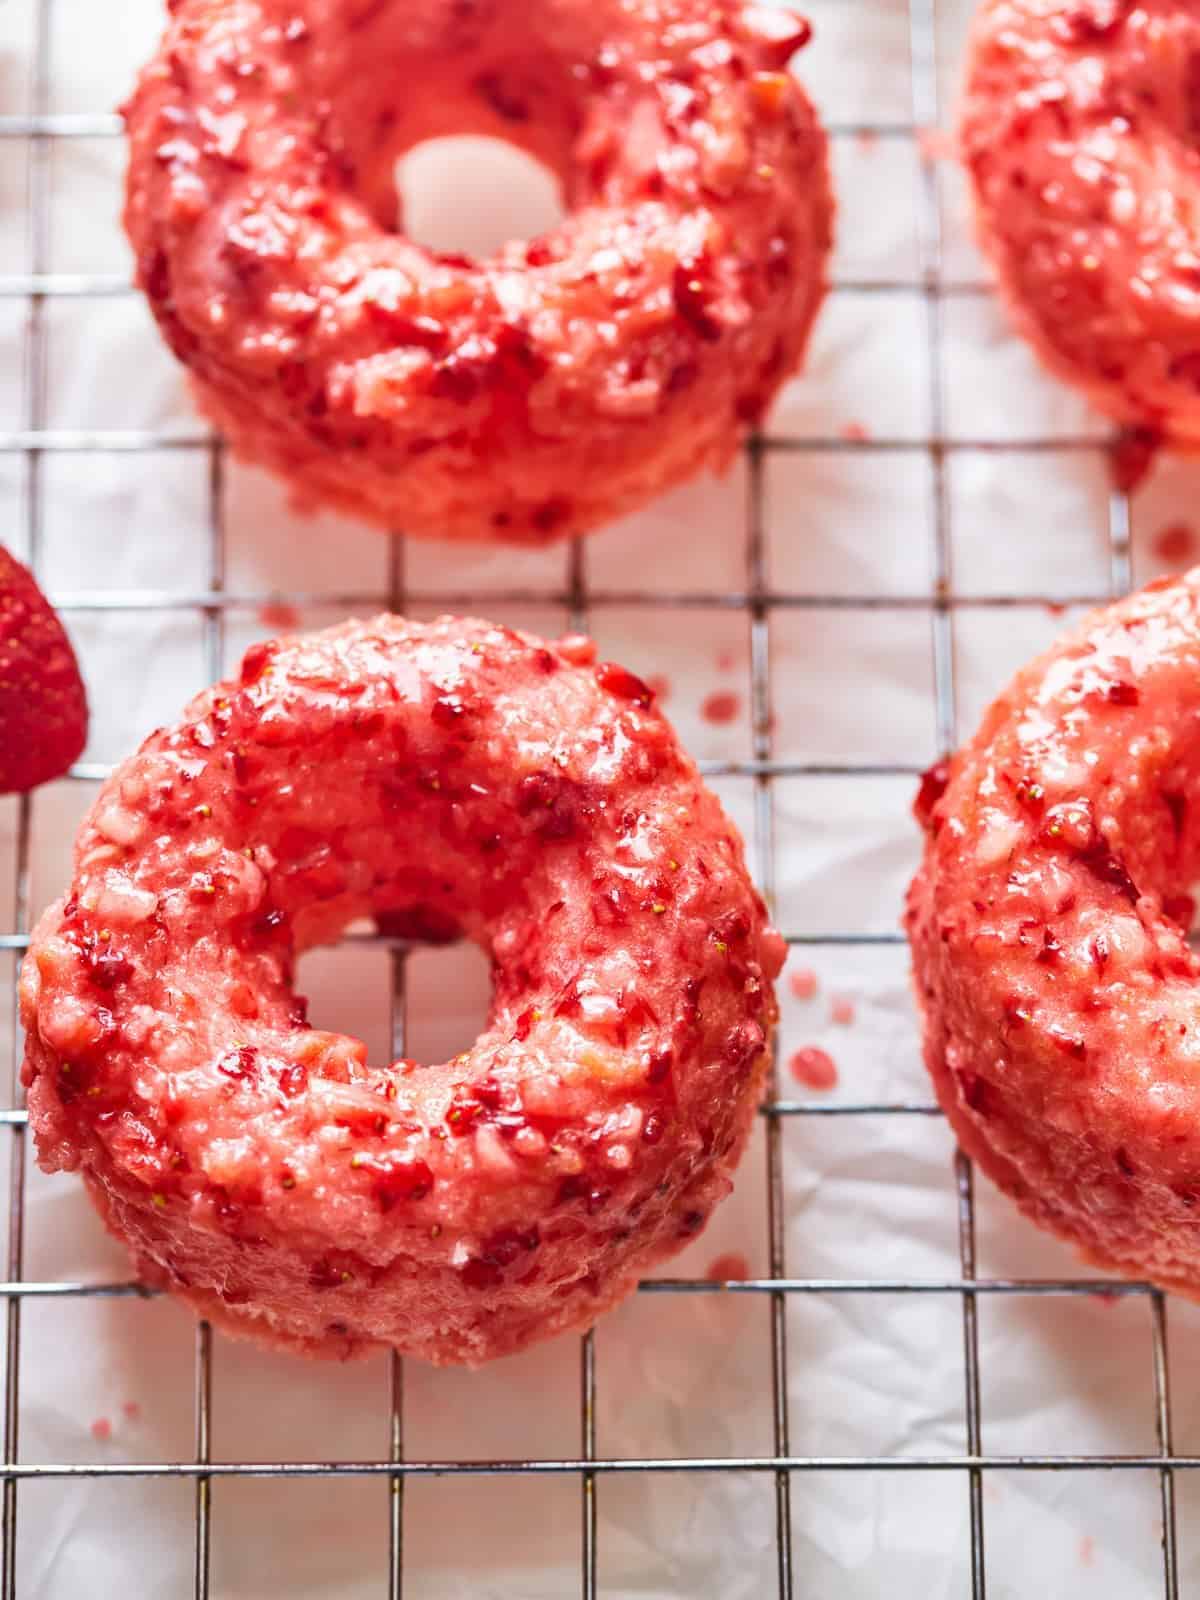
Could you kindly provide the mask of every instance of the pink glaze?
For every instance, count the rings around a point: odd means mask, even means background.
[[[1179,0],[984,0],[974,26],[961,127],[963,154],[973,183],[980,239],[1019,327],[1052,372],[1084,389],[1094,404],[1118,420],[1151,425],[1178,443],[1200,444],[1200,113],[1195,62],[1200,58],[1200,10]]]
[[[745,1281],[750,1275],[749,1266],[745,1256],[737,1252],[729,1252],[716,1257],[709,1266],[706,1276],[710,1281],[723,1282]]]
[[[794,1051],[789,1062],[789,1070],[794,1080],[803,1086],[818,1091],[828,1091],[835,1087],[838,1081],[837,1066],[829,1053],[818,1047],[808,1046]]]
[[[806,968],[792,972],[789,978],[789,985],[792,995],[799,1000],[810,1000],[816,995],[818,988],[818,977],[814,970]]]
[[[257,615],[264,627],[293,632],[300,624],[300,614],[296,607],[286,602],[268,601],[259,607]]]
[[[910,891],[907,918],[927,1061],[938,1095],[963,1146],[1033,1220],[1071,1240],[1095,1263],[1200,1296],[1200,966],[1183,933],[1193,905],[1184,892],[1200,872],[1200,810],[1189,802],[1200,774],[1200,568],[1181,578],[1165,579],[1090,617],[1024,670],[988,711],[976,736],[924,790],[919,812],[927,830],[924,861]]]
[[[824,137],[808,99],[784,69],[809,27],[786,11],[723,0],[486,0],[176,0],[163,42],[127,107],[130,159],[125,218],[141,284],[171,348],[190,370],[200,402],[244,457],[283,472],[306,496],[415,534],[542,543],[617,516],[705,466],[722,467],[800,359],[823,291],[833,215]],[[421,140],[452,133],[491,135],[520,145],[558,174],[569,213],[560,228],[483,260],[430,252],[396,232],[395,161]]]
[[[1156,559],[1175,566],[1183,565],[1190,561],[1194,561],[1200,552],[1195,529],[1189,522],[1177,520],[1166,525],[1153,537],[1152,550]]]
[[[741,696],[734,691],[716,690],[706,696],[700,707],[702,719],[714,725],[726,725],[736,721],[741,713],[742,703]]]
[[[741,842],[639,679],[570,641],[569,653],[486,622],[446,618],[425,626],[387,616],[249,649],[239,678],[199,695],[176,726],[155,732],[103,787],[78,837],[71,891],[41,917],[21,974],[29,1111],[45,1170],[80,1170],[110,1228],[129,1243],[138,1268],[235,1332],[336,1356],[385,1345],[441,1363],[479,1363],[566,1328],[585,1326],[698,1233],[726,1192],[760,1098],[783,946],[745,872]],[[369,1065],[361,1042],[311,1028],[291,985],[296,954],[366,915],[399,937],[476,940],[494,964],[493,1012],[475,1047],[448,1063]]]

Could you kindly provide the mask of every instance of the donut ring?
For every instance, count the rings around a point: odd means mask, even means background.
[[[1093,404],[1119,421],[1153,427],[1180,444],[1200,444],[1200,112],[1195,64],[1200,58],[1200,12],[1180,0],[985,0],[974,23],[961,124],[963,154],[973,187],[979,239],[1018,327],[1051,372],[1083,389]]]
[[[37,926],[21,976],[29,1113],[44,1168],[81,1170],[94,1201],[147,1280],[164,1284],[229,1330],[325,1356],[389,1346],[440,1363],[479,1363],[564,1329],[587,1325],[698,1232],[728,1188],[760,1099],[783,946],[746,874],[740,840],[640,681],[575,636],[556,646],[482,622],[449,618],[424,626],[387,616],[250,649],[238,678],[199,695],[175,727],[158,731],[105,784],[77,839],[73,886]],[[290,984],[295,954],[367,914],[397,935],[440,942],[463,934],[489,951],[495,976],[492,1015],[476,1046],[447,1064],[368,1067],[360,1042],[310,1028]]]
[[[923,863],[910,891],[907,918],[927,1063],[938,1097],[962,1145],[1034,1221],[1075,1243],[1094,1263],[1200,1297],[1200,1031],[1197,1027],[1200,966],[1184,935],[1194,907],[1185,890],[1200,874],[1200,814],[1188,804],[1200,767],[1200,568],[1181,579],[1168,579],[1091,616],[1018,675],[950,766],[927,776],[917,808],[927,830]]]
[[[823,291],[832,215],[825,138],[807,98],[784,68],[809,26],[783,11],[725,0],[471,0],[178,0],[161,45],[126,109],[130,146],[125,218],[141,286],[174,353],[189,369],[201,404],[243,457],[280,471],[306,496],[415,534],[540,544],[620,515],[705,466],[722,467],[799,361]],[[396,232],[395,161],[422,140],[451,133],[491,134],[523,147],[559,175],[569,214],[557,229],[484,260],[429,252]]]

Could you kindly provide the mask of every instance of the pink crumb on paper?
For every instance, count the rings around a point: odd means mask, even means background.
[[[90,1424],[90,1430],[94,1439],[101,1442],[108,1441],[112,1436],[112,1425],[108,1417],[98,1417]]]
[[[138,1421],[141,1416],[141,1408],[139,1402],[132,1400],[128,1400],[123,1403],[122,1408],[123,1415],[130,1421]]]
[[[301,620],[300,614],[296,607],[288,603],[272,601],[263,604],[258,611],[258,620],[266,627],[280,631],[289,631],[298,627]]]
[[[927,126],[919,129],[917,139],[919,152],[922,160],[927,163],[956,160],[957,146],[953,133],[945,129]]]
[[[789,988],[792,995],[799,1000],[811,1000],[817,992],[818,986],[818,977],[815,971],[810,968],[804,968],[793,972],[789,976]]]
[[[831,1022],[841,1026],[849,1026],[855,1021],[856,1012],[854,1002],[846,997],[838,997],[832,1002],[830,1012]]]
[[[1065,614],[1066,606],[1062,602],[1052,601],[1044,602],[1044,608],[1048,616],[1056,619]]]
[[[737,654],[733,649],[727,647],[718,651],[715,660],[716,668],[722,672],[729,672],[734,670],[737,664]]]
[[[793,1078],[803,1086],[819,1091],[828,1091],[835,1087],[838,1081],[836,1064],[827,1052],[817,1047],[804,1047],[794,1052],[789,1061],[789,1069]]]
[[[865,128],[859,130],[855,137],[855,143],[858,150],[863,153],[871,152],[878,145],[879,137],[874,129]]]
[[[1187,522],[1178,520],[1165,525],[1155,536],[1152,543],[1153,553],[1157,559],[1172,565],[1183,565],[1191,563],[1195,558],[1197,547],[1197,537],[1195,529]]]
[[[1080,1540],[1079,1549],[1079,1558],[1082,1565],[1088,1567],[1093,1565],[1095,1557],[1095,1543],[1092,1535],[1083,1535]]]
[[[871,439],[871,431],[867,425],[858,419],[849,419],[839,427],[840,438],[850,442],[863,442]]]
[[[701,704],[701,715],[707,722],[717,725],[726,725],[736,720],[741,711],[742,701],[740,695],[732,691],[720,690],[709,694]]]
[[[718,1255],[709,1266],[706,1275],[709,1280],[718,1282],[743,1281],[749,1278],[750,1274],[748,1263],[744,1255],[734,1252]]]

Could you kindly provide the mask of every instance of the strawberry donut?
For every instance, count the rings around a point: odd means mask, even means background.
[[[554,645],[479,621],[444,618],[426,626],[388,616],[251,648],[236,679],[199,695],[176,726],[155,732],[104,786],[78,837],[72,888],[41,917],[21,973],[29,1114],[45,1170],[79,1170],[110,1229],[129,1244],[139,1270],[230,1330],[318,1355],[348,1355],[383,1345],[439,1363],[479,1363],[565,1329],[585,1327],[700,1231],[726,1192],[760,1100],[783,948],[745,871],[741,841],[639,680],[575,636]],[[362,1043],[309,1026],[291,980],[297,953],[366,916],[400,938],[477,941],[492,959],[495,995],[487,1027],[473,1047],[449,1062],[369,1064]]]
[[[1051,371],[1083,389],[1096,406],[1119,421],[1150,426],[1181,445],[1200,445],[1200,8],[1186,0],[984,0],[974,25],[961,126],[963,154],[973,186],[980,242],[998,275],[1001,289],[1022,332]]]
[[[540,544],[620,515],[705,466],[722,467],[800,359],[823,291],[832,217],[825,137],[807,98],[785,68],[809,26],[784,10],[726,0],[176,0],[162,44],[126,108],[130,150],[125,219],[141,284],[170,347],[190,371],[200,403],[243,457],[282,472],[302,495],[414,534]],[[395,164],[403,153],[430,137],[465,133],[504,138],[542,160],[560,180],[568,216],[555,230],[482,259],[435,253],[398,232]]]
[[[1021,672],[991,708],[973,741],[923,783],[917,811],[927,830],[923,863],[910,891],[907,916],[926,1057],[937,1094],[962,1145],[1033,1220],[1073,1242],[1092,1262],[1200,1297],[1200,965],[1185,936],[1194,908],[1187,889],[1200,874],[1200,811],[1189,802],[1200,780],[1200,568],[1181,579],[1168,579],[1093,615]]]

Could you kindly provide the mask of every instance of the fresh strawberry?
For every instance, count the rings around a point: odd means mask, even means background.
[[[87,734],[87,701],[76,657],[61,623],[29,571],[0,546],[0,792],[26,791],[62,774],[81,753]]]

